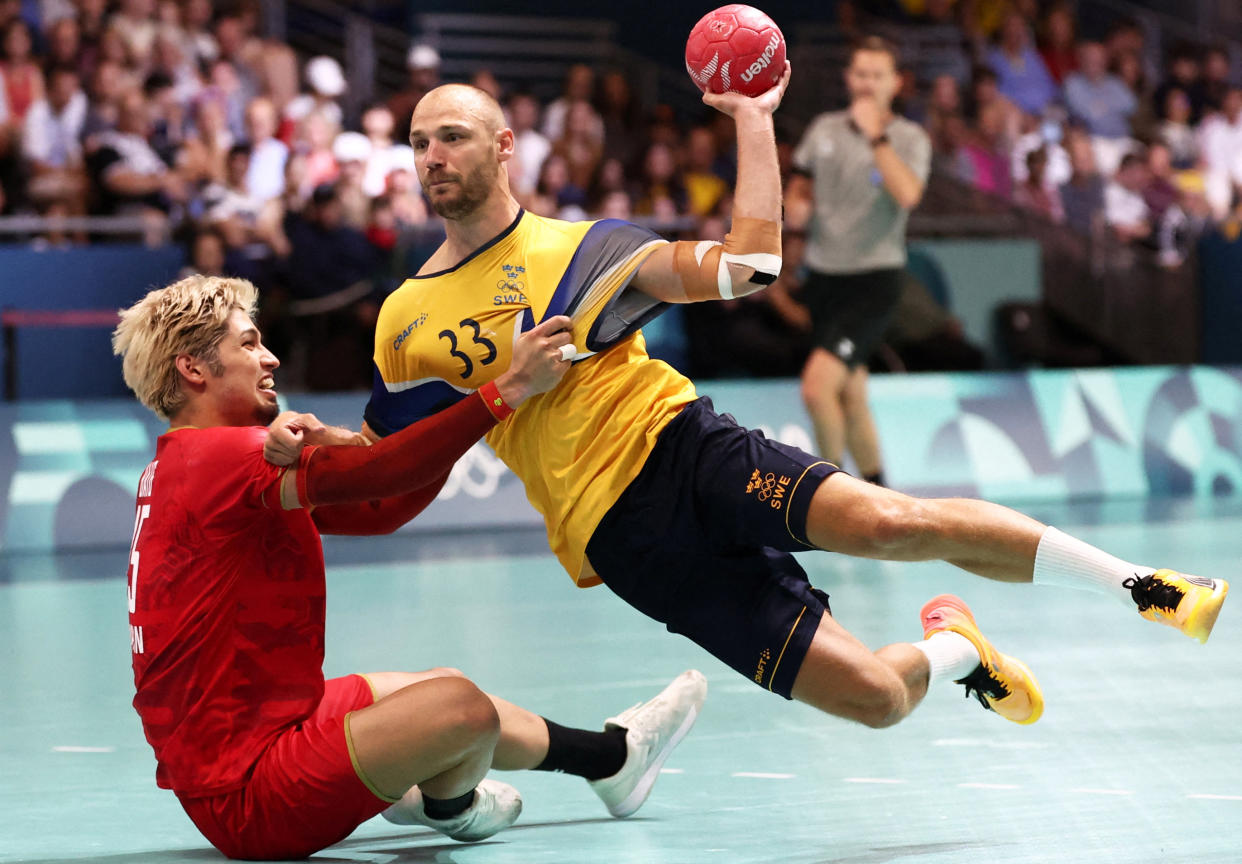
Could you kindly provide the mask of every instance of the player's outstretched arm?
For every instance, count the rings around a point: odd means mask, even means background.
[[[561,349],[570,343],[570,318],[555,315],[521,336],[515,348],[513,362],[504,375],[440,413],[416,423],[369,447],[347,446],[319,446],[296,469],[286,472],[280,487],[280,504],[287,509],[312,506],[360,504],[360,519],[374,510],[376,500],[408,495],[445,478],[455,462],[492,426],[532,396],[552,389],[569,369],[572,352]]]
[[[676,241],[660,248],[645,261],[630,286],[659,300],[680,303],[735,298],[758,291],[775,281],[781,270],[781,185],[772,115],[782,100],[792,73],[788,61],[779,84],[762,94],[753,98],[736,93],[704,93],[703,102],[733,118],[737,127],[738,171],[734,200],[732,228],[723,245],[710,241]]]

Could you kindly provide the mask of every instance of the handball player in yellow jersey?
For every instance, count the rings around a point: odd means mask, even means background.
[[[733,118],[737,128],[738,166],[731,232],[724,243],[667,242],[643,227],[617,220],[571,223],[525,213],[510,193],[505,164],[514,156],[514,136],[494,99],[469,85],[446,85],[429,92],[417,106],[409,130],[419,177],[432,206],[445,220],[446,240],[420,270],[386,300],[376,326],[375,388],[365,414],[364,433],[381,438],[453,404],[507,368],[517,336],[553,314],[572,319],[571,368],[557,388],[537,396],[487,434],[488,443],[523,482],[529,499],[545,519],[551,548],[578,586],[605,584],[637,609],[693,640],[759,686],[871,727],[887,727],[906,717],[936,680],[959,681],[987,708],[1017,723],[1034,723],[1042,711],[1042,693],[1026,666],[992,648],[962,601],[947,594],[931,599],[921,611],[921,640],[870,650],[837,622],[790,552],[814,548],[856,556],[894,560],[945,560],[988,579],[1080,587],[1114,595],[1144,616],[1205,641],[1227,592],[1227,583],[1129,564],[1012,510],[976,499],[921,500],[857,480],[833,466],[719,416],[683,375],[647,356],[639,328],[669,303],[731,298],[761,289],[779,274],[782,203],[772,117],[789,83],[788,65],[780,85],[757,97],[705,94],[703,102]]]

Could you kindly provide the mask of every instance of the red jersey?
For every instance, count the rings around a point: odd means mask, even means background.
[[[156,456],[141,476],[127,581],[133,665],[137,692],[133,702],[157,759],[157,784],[185,796],[217,794],[241,787],[261,753],[281,731],[309,717],[323,695],[325,576],[320,536],[307,509],[285,511],[278,506],[281,470],[263,460],[264,427],[219,427],[171,431],[159,437]],[[304,469],[314,448],[306,447],[297,466]]]

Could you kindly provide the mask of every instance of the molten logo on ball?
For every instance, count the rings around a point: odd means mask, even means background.
[[[777,84],[784,71],[786,55],[785,41],[778,27],[765,13],[753,7],[741,4],[729,4],[708,13],[693,28],[687,42],[685,60],[687,70],[699,89],[716,93],[735,92],[750,96],[759,95]]]

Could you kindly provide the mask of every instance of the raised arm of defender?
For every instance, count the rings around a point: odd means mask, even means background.
[[[779,84],[756,98],[733,93],[703,95],[703,102],[733,118],[737,128],[738,166],[731,230],[723,244],[712,241],[676,241],[659,249],[646,259],[630,286],[661,301],[679,303],[736,298],[752,293],[774,282],[781,270],[781,185],[772,114],[779,105],[790,80],[791,70],[789,63]]]

